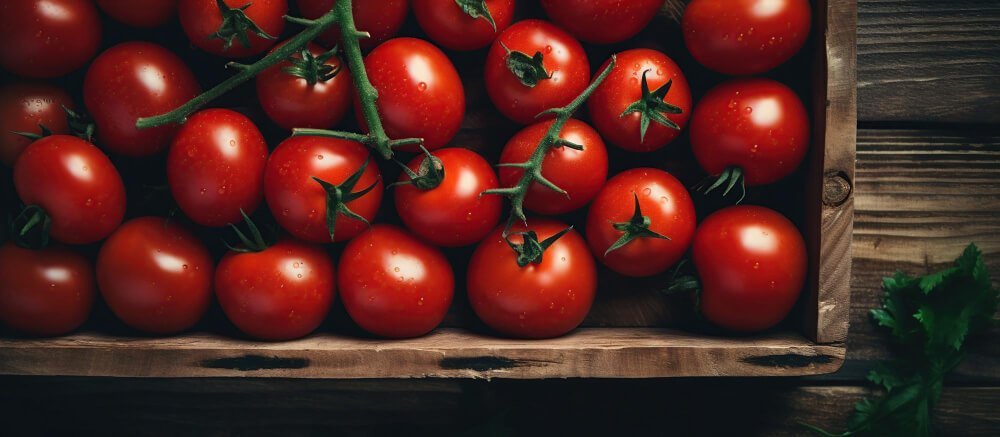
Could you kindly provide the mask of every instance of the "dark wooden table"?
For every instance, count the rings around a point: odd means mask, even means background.
[[[1000,279],[1000,3],[995,0],[860,0],[858,38],[859,131],[857,142],[856,205],[850,329],[847,364],[836,374],[808,378],[734,379],[487,381],[414,380],[390,381],[343,381],[206,379],[0,378],[0,427],[30,434],[98,429],[114,434],[280,434],[356,435],[434,432],[441,434],[529,431],[613,435],[625,432],[681,435],[735,431],[755,435],[803,435],[800,420],[839,431],[857,400],[871,391],[863,377],[875,361],[890,356],[884,334],[868,319],[867,311],[878,304],[880,278],[899,268],[917,274],[944,266],[971,240],[982,248],[995,281]],[[988,336],[973,341],[968,359],[948,381],[934,420],[943,435],[1000,435],[1000,331],[995,324]]]

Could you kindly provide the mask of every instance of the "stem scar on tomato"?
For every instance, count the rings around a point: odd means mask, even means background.
[[[646,75],[650,70],[646,69],[642,74],[641,85],[642,97],[628,106],[619,117],[622,118],[632,113],[640,113],[640,142],[643,142],[651,120],[675,130],[681,130],[680,126],[668,118],[665,114],[680,114],[683,112],[681,108],[666,102],[664,100],[672,85],[673,79],[669,80],[659,88],[651,92],[647,82]]]
[[[540,51],[536,51],[534,55],[530,56],[525,53],[511,50],[501,41],[500,44],[506,52],[506,65],[510,72],[515,75],[522,84],[528,88],[532,88],[537,85],[539,81],[544,80],[551,79],[552,74],[546,71],[543,63],[544,57]]]
[[[540,264],[545,250],[561,237],[573,229],[573,225],[568,227],[544,240],[539,241],[537,235],[534,231],[520,232],[513,234],[522,236],[522,243],[513,243],[510,239],[510,235],[504,236],[505,241],[514,250],[517,255],[517,263],[519,267],[524,267],[530,264]]]
[[[347,203],[363,196],[375,188],[379,181],[377,180],[367,187],[357,192],[352,192],[364,173],[370,161],[370,157],[365,160],[358,170],[345,180],[339,185],[332,184],[317,177],[313,176],[312,179],[321,185],[326,193],[326,222],[331,242],[334,241],[335,229],[337,216],[341,214],[370,225],[369,221],[362,216],[354,212],[347,207]]]
[[[622,236],[607,249],[604,254],[606,256],[613,251],[618,249],[626,245],[635,239],[640,238],[653,238],[671,240],[668,236],[656,232],[650,229],[651,221],[649,217],[642,214],[637,194],[633,192],[635,204],[633,215],[629,221],[611,223],[616,230],[623,232]]]
[[[465,14],[474,19],[483,18],[488,22],[495,32],[497,31],[497,26],[486,4],[486,0],[455,0],[455,2]]]
[[[242,6],[234,8],[229,7],[223,0],[216,0],[220,12],[222,17],[222,23],[219,29],[214,33],[209,36],[209,39],[219,39],[223,40],[223,50],[228,50],[232,45],[234,39],[237,39],[243,47],[250,48],[251,46],[247,32],[251,32],[256,35],[264,39],[275,41],[276,37],[269,34],[262,29],[250,18],[246,15],[245,10],[252,5],[253,1],[249,1]]]
[[[401,166],[402,170],[409,178],[409,180],[396,182],[388,185],[388,187],[393,187],[403,185],[412,185],[418,189],[425,191],[433,189],[440,185],[445,176],[443,163],[424,147],[420,146],[425,156],[416,173],[405,164],[399,161],[395,162]]]

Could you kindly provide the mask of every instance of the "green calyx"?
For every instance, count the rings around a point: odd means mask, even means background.
[[[337,55],[339,50],[336,46],[330,50],[318,55],[314,55],[307,49],[303,49],[298,56],[292,56],[288,60],[292,65],[281,70],[286,73],[304,79],[310,85],[314,85],[319,82],[325,82],[332,79],[337,76],[341,69],[340,65],[330,65],[325,62]]]
[[[524,267],[531,263],[538,264],[542,262],[542,258],[545,250],[561,237],[574,228],[570,226],[540,242],[535,231],[519,232],[515,235],[521,235],[523,243],[513,243],[508,235],[504,237],[506,242],[515,252],[517,256],[517,263],[520,267]]]
[[[326,222],[331,242],[334,241],[336,221],[339,215],[343,215],[370,225],[367,219],[349,209],[346,204],[363,196],[375,188],[378,183],[377,180],[367,187],[357,192],[353,191],[366,169],[370,159],[366,159],[359,169],[339,185],[335,185],[314,176],[311,178],[322,186],[326,193]]]
[[[497,29],[496,24],[486,4],[486,0],[455,0],[455,2],[464,13],[474,19],[482,18],[488,21],[495,33]]]
[[[24,248],[37,249],[47,246],[49,242],[49,232],[52,222],[50,217],[43,208],[37,205],[28,205],[18,215],[10,219],[9,227],[11,230],[11,239],[17,245]]]
[[[652,220],[647,216],[642,215],[637,195],[633,192],[635,204],[633,216],[626,222],[620,222],[612,223],[613,228],[623,233],[620,238],[607,249],[604,254],[606,256],[613,251],[618,249],[626,245],[635,239],[640,238],[653,238],[671,240],[666,236],[649,229]]]
[[[551,78],[551,74],[546,71],[543,64],[543,56],[541,52],[536,52],[533,57],[522,52],[512,51],[505,45],[500,43],[506,52],[506,66],[519,80],[525,86],[532,89],[539,81]]]
[[[63,105],[62,108],[66,115],[68,125],[72,134],[88,142],[93,142],[95,127],[94,123],[85,114],[74,111]],[[40,123],[38,124],[40,133],[16,131],[12,131],[11,133],[27,138],[33,141],[52,135],[54,133],[46,126]]]
[[[424,191],[433,189],[440,185],[445,176],[443,164],[440,160],[434,156],[425,148],[421,146],[423,152],[425,157],[421,162],[416,173],[406,165],[398,161],[397,162],[410,179],[394,183],[388,186],[391,187],[402,185],[412,185],[416,188]]]
[[[236,8],[231,8],[222,0],[216,0],[217,5],[222,17],[222,23],[218,31],[210,35],[208,39],[219,39],[223,40],[223,50],[228,50],[232,45],[234,39],[238,40],[243,47],[248,48],[250,47],[248,32],[251,32],[261,38],[269,40],[275,40],[276,36],[271,36],[262,29],[251,19],[246,15],[245,10],[252,5],[252,1]]]
[[[39,123],[38,126],[40,130],[40,133],[29,132],[25,131],[11,131],[11,133],[28,139],[34,141],[52,135],[52,131],[43,124]]]
[[[696,274],[691,267],[688,259],[686,257],[677,263],[672,272],[671,277],[667,283],[667,287],[662,292],[668,295],[689,292],[695,293],[696,298],[700,297],[701,287],[700,281]]]
[[[646,75],[650,70],[645,70],[642,75],[641,85],[642,95],[639,100],[635,101],[626,108],[620,116],[622,118],[633,113],[640,113],[640,142],[643,142],[651,120],[675,130],[681,130],[680,126],[668,118],[665,114],[679,114],[683,113],[682,109],[666,102],[664,100],[672,85],[672,80],[670,80],[659,88],[654,91],[650,91],[647,81]]]
[[[707,195],[719,188],[725,186],[725,188],[722,193],[722,197],[726,197],[734,189],[736,185],[740,186],[741,193],[740,198],[736,200],[735,204],[739,204],[746,198],[746,191],[742,168],[736,167],[728,167],[718,176],[710,176],[697,184],[693,187],[694,191]]]
[[[272,245],[274,241],[267,241],[264,237],[255,223],[241,208],[240,212],[249,231],[250,237],[241,231],[235,224],[230,223],[229,225],[240,241],[241,246],[232,246],[223,239],[223,244],[231,251],[243,253],[263,251]]]

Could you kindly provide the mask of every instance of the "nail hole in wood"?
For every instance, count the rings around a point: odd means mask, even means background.
[[[851,183],[845,172],[840,171],[828,172],[824,177],[823,203],[827,206],[834,207],[842,205],[849,198],[853,188]]]

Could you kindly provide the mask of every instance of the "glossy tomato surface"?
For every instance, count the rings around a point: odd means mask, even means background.
[[[75,107],[71,98],[64,90],[55,86],[38,82],[16,82],[0,88],[0,162],[13,167],[16,158],[33,140],[14,132],[23,132],[41,135],[43,126],[54,134],[63,134],[70,133],[66,113],[62,106],[72,109]]]
[[[177,8],[178,0],[97,0],[97,3],[104,12],[118,21],[134,27],[145,28],[153,28],[161,26],[172,20],[177,14]]]
[[[330,128],[341,121],[350,107],[354,90],[352,80],[346,64],[337,56],[333,56],[322,63],[337,72],[335,76],[325,80],[315,80],[312,84],[307,78],[291,74],[285,70],[293,67],[292,61],[284,60],[266,69],[257,76],[256,81],[257,94],[260,104],[270,119],[283,128],[287,129],[300,128]],[[309,43],[308,50],[313,56],[321,56],[326,51],[317,45]],[[302,54],[294,54],[294,59],[302,59]]]
[[[663,0],[542,0],[541,4],[549,18],[581,40],[597,44],[610,44],[623,41],[639,33],[652,19],[663,4]]]
[[[98,11],[91,0],[0,0],[0,67],[23,77],[46,78],[62,76],[84,66],[96,53],[101,43],[102,27]]]
[[[229,8],[238,8],[248,5],[243,12],[259,29],[273,38],[265,38],[250,30],[246,30],[247,44],[243,44],[239,37],[233,38],[229,47],[225,46],[226,38],[221,38],[215,35],[223,24],[223,15],[216,0],[179,0],[178,12],[181,24],[190,41],[199,48],[209,53],[230,58],[241,58],[261,54],[276,43],[274,39],[280,37],[284,29],[285,23],[284,17],[288,12],[287,0],[223,0]]]
[[[454,50],[475,50],[489,46],[496,38],[498,34],[510,25],[514,17],[515,5],[515,0],[485,0],[484,3],[493,21],[493,26],[485,16],[474,17],[464,11],[457,2],[450,0],[413,0],[414,14],[420,26],[432,41],[446,48]]]
[[[371,38],[360,39],[360,45],[363,50],[368,50],[389,39],[396,35],[406,20],[409,6],[409,0],[353,0],[352,5],[352,13],[356,27],[359,31],[368,32]],[[334,7],[336,0],[297,0],[297,4],[303,17],[310,19],[318,18],[328,12]],[[339,29],[335,26],[318,37],[318,41],[326,47],[332,47],[341,43]]]
[[[97,288],[91,263],[83,256],[66,249],[53,247],[37,250],[25,249],[10,243],[0,246],[0,323],[30,335],[51,336],[69,333],[81,325],[90,314]]]

